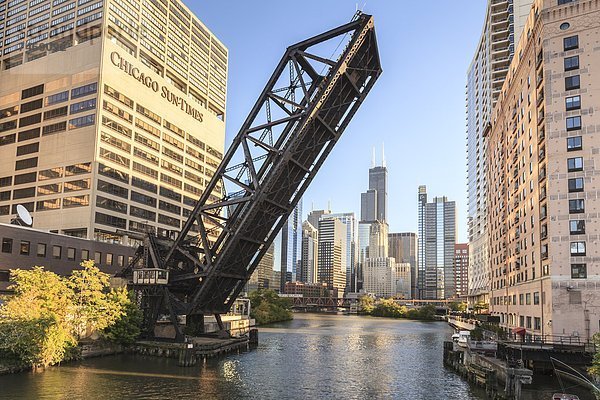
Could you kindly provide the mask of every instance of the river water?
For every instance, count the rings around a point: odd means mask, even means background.
[[[212,360],[192,368],[178,368],[176,360],[127,355],[98,358],[51,368],[41,373],[24,373],[0,377],[0,399],[162,399],[433,399],[485,399],[482,392],[474,389],[442,365],[443,341],[448,340],[452,332],[445,323],[320,314],[295,314],[295,320],[260,328],[258,349]],[[549,394],[539,392],[527,395],[527,399],[547,399]],[[547,387],[550,394],[554,388]]]

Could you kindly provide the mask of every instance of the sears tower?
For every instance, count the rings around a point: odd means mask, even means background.
[[[361,221],[378,221],[383,223],[387,223],[387,208],[388,204],[387,197],[387,171],[384,153],[382,156],[382,166],[375,166],[375,153],[373,149],[373,156],[371,168],[369,170],[369,189],[365,192],[361,194]]]

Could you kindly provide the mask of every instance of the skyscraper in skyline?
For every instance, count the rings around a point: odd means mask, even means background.
[[[388,193],[387,188],[387,168],[385,164],[385,157],[382,153],[382,166],[375,166],[375,155],[374,153],[371,167],[369,170],[369,186],[367,191],[361,194],[361,221],[373,221],[377,220],[383,222],[387,222]]]
[[[440,299],[453,298],[456,294],[454,283],[454,249],[456,241],[456,209],[454,201],[450,201],[445,197],[435,197],[432,202],[427,202],[427,192],[425,186],[419,186],[418,214],[419,254],[418,284],[417,289],[420,299]]]
[[[515,46],[518,42],[531,7],[532,0],[488,0],[487,9],[480,40],[467,74],[466,112],[467,116],[467,157],[468,201],[468,231],[470,258],[469,263],[469,303],[488,302],[488,293],[490,289],[490,268],[488,254],[488,244],[486,210],[487,182],[486,172],[487,152],[486,133],[490,126],[492,111],[496,103],[515,51]]]
[[[331,218],[324,218],[319,221],[318,238],[319,247],[318,262],[318,282],[323,282],[327,284],[329,289],[332,290],[335,297],[342,297],[346,286],[346,267],[342,260],[345,258],[346,226],[339,219]]]
[[[345,243],[345,254],[342,260],[345,266],[346,272],[346,292],[353,292],[352,285],[352,277],[355,273],[356,255],[356,220],[355,215],[352,211],[348,213],[334,213],[320,217],[323,218],[334,218],[339,220],[346,226]]]
[[[301,256],[302,236],[302,198],[300,200],[288,218],[286,222],[274,240],[274,270],[281,271],[281,278],[280,287],[282,292],[286,282],[292,282],[298,280],[298,269]]]
[[[313,284],[318,282],[318,229],[313,226],[309,221],[304,221],[302,227],[302,239],[301,262],[300,281],[307,283]]]
[[[416,287],[417,274],[418,244],[416,232],[404,232],[402,233],[388,233],[388,255],[396,260],[397,263],[408,263],[410,266],[411,282],[410,295],[406,297],[417,298]]]

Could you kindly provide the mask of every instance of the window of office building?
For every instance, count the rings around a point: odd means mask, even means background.
[[[55,259],[61,259],[62,253],[62,246],[56,245],[54,245],[52,249],[52,257]]]
[[[567,151],[572,151],[581,150],[582,148],[582,137],[580,136],[574,136],[576,137],[571,137],[567,138]]]
[[[40,129],[39,127],[31,129],[27,130],[21,131],[18,133],[18,141],[20,142],[32,139],[37,138],[40,136]]]
[[[586,242],[584,241],[578,241],[576,242],[571,242],[570,245],[570,252],[571,256],[585,256],[586,254]]]
[[[38,243],[37,246],[37,256],[40,257],[46,257],[46,244],[42,243]]]
[[[565,90],[570,90],[579,89],[580,87],[580,78],[579,74],[574,76],[568,77],[565,78]]]
[[[569,222],[570,230],[570,234],[584,234],[585,232],[585,220],[570,220]]]
[[[569,212],[572,213],[584,213],[585,211],[584,199],[572,199],[574,200],[569,200]]]
[[[126,229],[126,219],[121,218],[101,213],[96,212],[95,217],[95,221],[96,223],[105,225],[121,229]]]
[[[587,278],[587,265],[584,263],[578,263],[574,264],[571,264],[571,275],[572,279],[583,279]]]
[[[1,247],[2,253],[12,253],[13,239],[7,238],[3,238],[2,241],[2,249]]]
[[[566,105],[566,110],[569,111],[579,109],[581,108],[581,104],[580,97],[578,94],[577,96],[567,97],[565,101]]]
[[[576,49],[578,48],[578,36],[577,35],[573,36],[567,37],[563,39],[564,50],[566,51]]]
[[[574,172],[583,170],[583,157],[576,157],[572,158],[568,158],[567,163],[568,168],[568,172]]]
[[[71,247],[68,247],[67,250],[67,260],[72,261],[74,261],[76,256],[76,249]]]
[[[21,99],[23,100],[43,93],[44,89],[44,84],[42,84],[27,89],[23,89]]]
[[[572,117],[568,117],[566,120],[566,127],[567,131],[569,131],[581,129],[581,116],[576,116]]]
[[[579,56],[571,56],[573,57],[568,57],[564,59],[564,69],[565,71],[569,71],[574,70],[579,68]]]
[[[29,255],[30,253],[30,242],[28,241],[21,241],[20,244],[19,251],[20,255]]]
[[[584,179],[582,178],[572,178],[568,180],[568,186],[569,192],[580,192],[584,190]]]
[[[71,90],[71,98],[73,99],[86,96],[97,92],[97,83],[93,83],[91,84],[85,85]]]

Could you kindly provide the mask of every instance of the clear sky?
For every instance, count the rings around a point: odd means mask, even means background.
[[[366,13],[374,15],[382,65],[384,72],[348,127],[304,196],[305,216],[314,203],[314,209],[326,208],[329,200],[334,212],[353,212],[360,215],[360,193],[366,190],[373,146],[377,148],[377,163],[381,163],[381,147],[384,142],[389,178],[389,218],[390,232],[417,231],[417,189],[420,184],[427,185],[429,196],[445,196],[457,202],[459,242],[467,241],[467,228],[465,95],[466,73],[481,33],[486,4],[485,0],[443,0],[421,1],[395,0],[363,0],[358,4]],[[229,48],[229,68],[226,147],[230,144],[288,45],[348,22],[356,10],[357,2],[348,0],[259,0],[253,1],[231,0],[183,0],[207,26]]]

